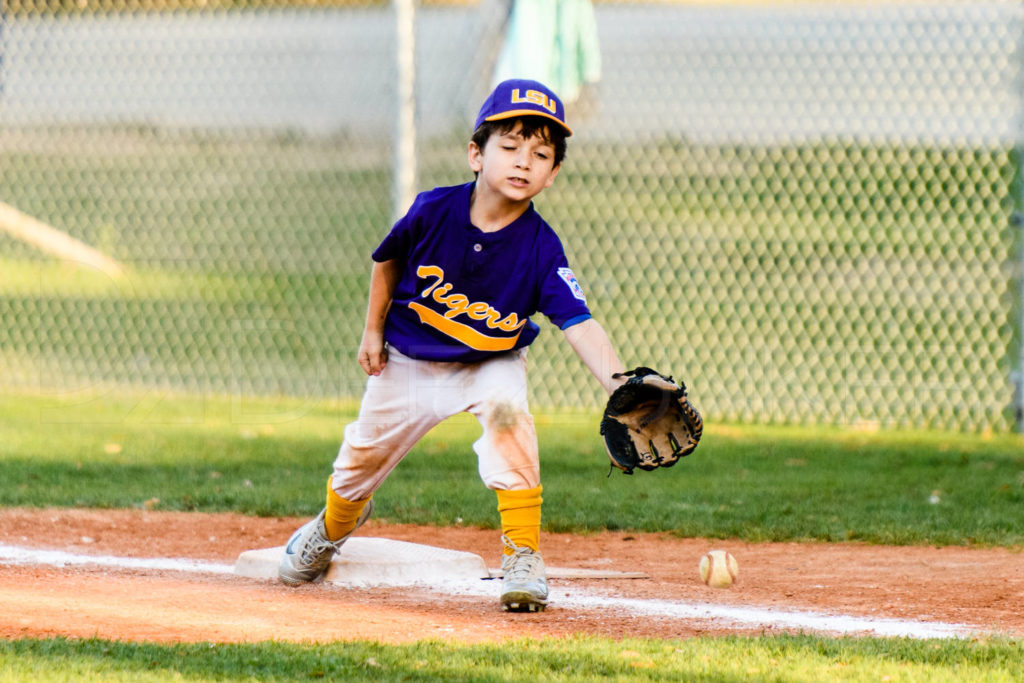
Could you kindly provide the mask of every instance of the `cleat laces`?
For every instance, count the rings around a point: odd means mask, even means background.
[[[507,581],[512,582],[524,582],[541,578],[542,574],[540,569],[543,565],[543,561],[540,555],[534,552],[531,548],[514,544],[507,536],[502,536],[502,540],[506,547],[513,551],[513,554],[505,557],[503,570]]]
[[[309,539],[309,541],[304,545],[299,554],[300,562],[304,565],[324,564],[325,557],[328,563],[331,559],[330,555],[337,550],[334,544],[330,542],[315,542],[320,539]]]

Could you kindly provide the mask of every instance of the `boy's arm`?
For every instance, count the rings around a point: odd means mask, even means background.
[[[400,274],[400,263],[395,259],[382,262],[375,262],[371,273],[366,320],[358,354],[358,362],[368,375],[379,375],[388,360],[384,342],[384,326],[386,318]]]
[[[618,357],[606,332],[596,320],[590,318],[564,330],[565,338],[576,353],[609,394],[626,381],[626,378],[613,378],[612,374],[624,372],[624,367]]]

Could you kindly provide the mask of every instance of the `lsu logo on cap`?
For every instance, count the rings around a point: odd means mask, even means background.
[[[557,114],[557,102],[544,93],[540,91],[531,89],[526,90],[525,96],[521,95],[518,87],[511,90],[511,103],[516,104],[528,103],[540,106],[548,110],[553,114]]]

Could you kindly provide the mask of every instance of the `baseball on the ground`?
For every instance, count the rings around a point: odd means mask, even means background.
[[[711,550],[702,557],[699,565],[701,579],[706,585],[716,588],[724,588],[732,585],[738,574],[738,565],[734,557],[728,552],[724,550]]]

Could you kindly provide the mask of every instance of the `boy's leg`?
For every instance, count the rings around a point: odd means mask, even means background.
[[[478,455],[480,475],[487,486],[496,492],[505,546],[502,558],[503,577],[501,599],[503,608],[510,611],[542,611],[547,603],[548,592],[545,567],[539,551],[539,540],[542,504],[537,436],[527,402],[525,353],[514,353],[483,363],[476,375],[473,389],[479,393],[479,398],[470,409],[483,426],[483,434],[473,446]]]
[[[289,586],[315,580],[326,571],[333,556],[353,532],[367,520],[373,509],[372,494],[418,440],[447,415],[438,415],[431,398],[430,373],[425,371],[423,364],[392,351],[387,365],[381,375],[369,377],[358,419],[345,427],[345,436],[329,480],[326,505],[319,515],[295,532],[287,544],[279,569],[280,579]]]

